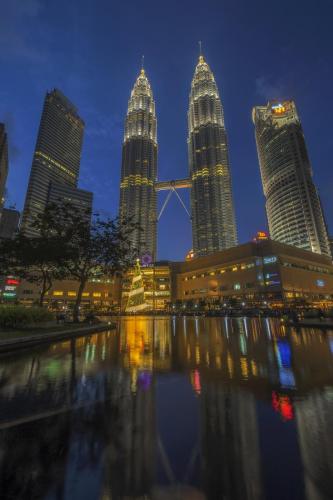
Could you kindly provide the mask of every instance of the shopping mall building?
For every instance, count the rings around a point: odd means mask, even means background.
[[[294,305],[333,307],[333,266],[331,258],[270,240],[260,239],[207,256],[189,259],[183,262],[157,262],[155,266],[141,267],[139,279],[137,269],[127,273],[125,277],[113,279],[98,277],[88,283],[84,292],[82,306],[87,309],[92,308],[106,311],[111,310],[126,311],[130,295],[135,293],[141,305],[139,310],[170,310],[178,308],[205,307],[245,306],[250,307],[266,306],[279,307]],[[67,307],[75,301],[78,287],[78,282],[66,280],[54,283],[45,300],[50,306],[58,308],[63,306]],[[38,291],[35,285],[22,282],[15,291],[7,292],[16,294],[16,300],[28,304],[38,301]],[[4,286],[2,294],[6,293]]]

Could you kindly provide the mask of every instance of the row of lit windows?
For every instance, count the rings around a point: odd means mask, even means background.
[[[215,165],[209,169],[208,167],[203,167],[202,169],[198,170],[192,174],[192,180],[194,180],[198,178],[198,177],[219,176],[225,176],[229,175],[228,167],[225,165],[218,164],[216,165]]]
[[[91,292],[93,293],[87,292],[83,292],[82,295],[82,297],[89,297],[90,295],[94,298],[100,298],[102,297],[102,293],[100,292]],[[66,293],[67,292],[56,290],[54,291],[53,292],[53,296],[60,297],[64,296]],[[77,292],[75,291],[68,291],[67,294],[68,297],[75,297],[77,296]],[[109,293],[108,292],[104,292],[104,297],[108,297],[109,295]]]
[[[233,290],[238,291],[242,289],[243,288],[248,289],[256,287],[256,283],[245,283],[245,285],[241,285],[240,283],[236,283],[231,286],[227,285],[222,285],[218,287],[211,287],[210,290],[211,291],[215,292],[220,291]],[[185,295],[201,294],[209,292],[207,288],[203,288],[201,289],[186,290],[182,293]]]
[[[139,186],[144,185],[153,186],[153,180],[146,177],[144,177],[139,174],[136,175],[132,174],[128,176],[123,178],[120,185],[121,188],[125,188],[131,186]]]
[[[214,270],[190,276],[186,276],[181,280],[186,281],[193,279],[202,278],[209,276],[216,276],[220,274],[223,274],[227,272],[233,272],[250,269],[255,267],[255,263],[251,262],[252,263],[245,264],[245,263],[218,270]]]
[[[287,262],[283,262],[282,265],[285,267],[289,267],[301,269],[309,271],[319,272],[321,273],[333,275],[333,270],[312,265],[304,265],[296,263]]]
[[[36,151],[34,155],[39,156],[46,159],[47,160],[51,163],[59,168],[67,174],[75,178],[76,178],[76,176],[75,174],[60,163],[47,155],[40,151]]]

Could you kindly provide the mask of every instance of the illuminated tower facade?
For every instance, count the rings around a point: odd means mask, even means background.
[[[84,123],[78,114],[76,107],[58,90],[54,90],[46,94],[32,165],[22,220],[21,229],[27,236],[35,236],[38,232],[30,225],[36,216],[44,211],[48,202],[55,201],[55,192],[62,188],[61,198],[69,200],[84,208],[91,209],[92,197],[91,193],[77,189],[79,173],[84,127]]]
[[[157,179],[157,126],[155,110],[155,104],[150,84],[143,68],[142,68],[131,93],[125,124],[125,129],[122,156],[122,163],[120,193],[120,215],[121,221],[130,218],[141,227],[132,234],[132,243],[139,255],[149,254],[154,261],[156,259],[157,209],[155,187],[155,183]]]
[[[253,109],[252,117],[254,122],[258,156],[259,160],[264,194],[266,199],[266,210],[270,234],[272,239],[317,253],[330,256],[328,237],[319,196],[312,177],[312,170],[299,117],[297,113],[295,102],[290,99],[282,102],[272,101],[265,106],[258,106]]]
[[[232,192],[232,187],[228,151],[227,136],[224,123],[223,109],[218,90],[212,71],[201,54],[192,81],[189,103],[188,120],[188,139],[189,171],[192,184],[191,197],[193,248],[196,256],[205,255],[237,245],[237,235]]]

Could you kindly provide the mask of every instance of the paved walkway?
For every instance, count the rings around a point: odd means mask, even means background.
[[[111,322],[106,323],[100,323],[92,325],[75,325],[75,327],[69,328],[68,325],[63,325],[62,329],[54,331],[45,331],[40,333],[26,332],[13,332],[13,338],[9,338],[10,332],[6,332],[6,338],[0,340],[0,353],[6,352],[19,349],[25,349],[25,348],[43,343],[47,343],[95,333],[115,328],[115,323]]]

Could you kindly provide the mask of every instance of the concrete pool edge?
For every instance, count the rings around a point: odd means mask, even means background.
[[[84,326],[82,328],[70,329],[66,329],[61,331],[22,336],[22,338],[17,338],[9,340],[0,341],[0,354],[19,349],[22,349],[44,343],[50,343],[54,341],[65,340],[77,337],[105,331],[116,328],[115,321],[110,323],[106,323]]]

